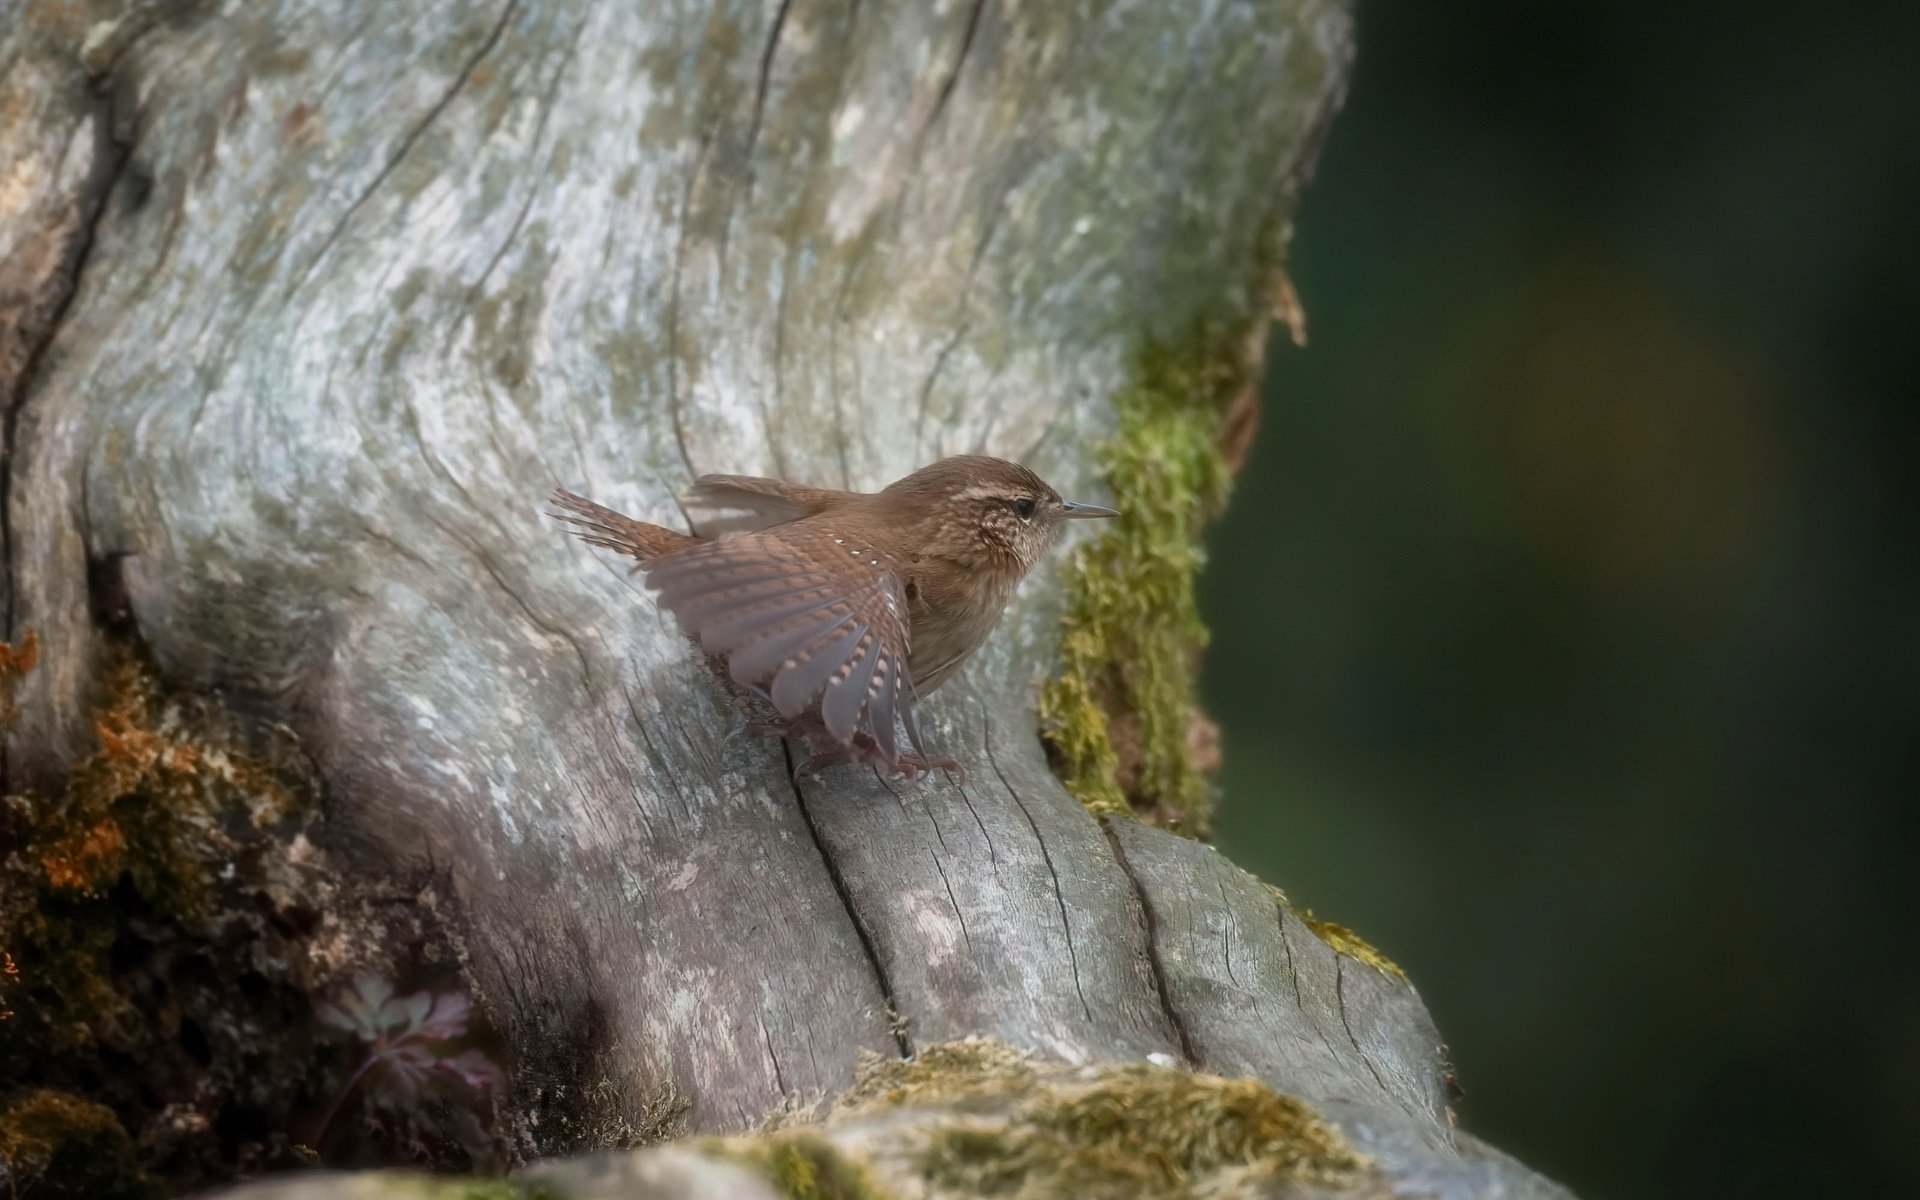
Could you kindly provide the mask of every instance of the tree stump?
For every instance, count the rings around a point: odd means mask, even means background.
[[[628,1116],[674,1094],[681,1132],[732,1133],[850,1086],[864,1055],[891,1061],[965,1038],[994,1038],[1065,1069],[1147,1062],[1257,1079],[1321,1113],[1392,1185],[1435,1196],[1560,1193],[1452,1128],[1443,1049],[1408,984],[1338,952],[1212,848],[1076,802],[1049,767],[1034,698],[1056,663],[1077,561],[1066,553],[1032,580],[987,652],[923,708],[930,739],[968,774],[906,786],[848,769],[794,786],[778,743],[734,741],[727,702],[623,566],[561,535],[542,508],[557,483],[643,519],[680,525],[676,495],[695,474],[720,470],[871,489],[943,454],[981,451],[1028,462],[1068,494],[1104,501],[1130,393],[1211,434],[1244,424],[1296,193],[1346,79],[1351,14],[1336,0],[1201,5],[814,2],[591,4],[578,0],[422,0],[412,5],[12,0],[0,31],[0,392],[6,406],[5,598],[10,639],[39,658],[14,674],[5,766],[16,814],[1,850],[32,862],[70,765],[94,754],[116,664],[133,655],[165,694],[295,740],[315,811],[272,846],[302,874],[311,927],[285,935],[303,988],[420,951],[368,913],[408,909],[510,1049],[514,1082],[501,1103],[522,1158],[604,1144],[559,1131],[587,1093]],[[283,1194],[372,1195],[380,1184],[319,1175]],[[1167,495],[1189,526],[1208,501],[1172,480]],[[1159,353],[1197,366],[1175,386],[1143,365]],[[1112,688],[1091,687],[1118,729],[1133,718]]]

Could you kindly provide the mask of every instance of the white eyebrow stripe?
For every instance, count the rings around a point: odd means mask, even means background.
[[[956,498],[962,500],[972,500],[995,499],[1003,498],[1006,494],[1004,489],[998,486],[990,485],[974,485],[957,493]]]

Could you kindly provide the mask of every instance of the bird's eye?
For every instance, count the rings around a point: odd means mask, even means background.
[[[1022,497],[1014,501],[1013,507],[1022,520],[1030,520],[1034,513],[1036,505],[1034,500],[1029,497]]]

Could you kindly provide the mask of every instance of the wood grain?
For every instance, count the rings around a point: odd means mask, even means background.
[[[7,407],[6,566],[9,636],[40,632],[44,665],[22,683],[6,751],[13,784],[56,779],[87,735],[100,599],[115,596],[171,685],[233,697],[294,729],[327,779],[331,838],[368,875],[444,882],[480,1001],[531,1071],[578,1080],[589,1067],[635,1097],[675,1089],[693,1130],[734,1130],[848,1083],[858,1057],[983,1032],[1074,1062],[1165,1056],[1258,1077],[1322,1102],[1350,1128],[1406,1140],[1409,1169],[1488,1162],[1453,1139],[1438,1097],[1439,1048],[1415,995],[1343,964],[1209,849],[1085,813],[1045,769],[1030,702],[1057,636],[1058,573],[1033,578],[990,651],[925,706],[931,741],[967,764],[967,780],[902,788],[854,771],[793,787],[780,745],[729,739],[736,717],[623,565],[565,538],[541,513],[556,483],[640,518],[684,527],[675,497],[697,473],[727,471],[870,489],[947,452],[980,451],[1026,460],[1069,494],[1098,498],[1097,445],[1134,348],[1212,320],[1256,317],[1266,263],[1346,78],[1351,16],[1333,0],[1170,6],[1116,2],[888,5],[825,0],[597,5],[580,0],[424,0],[402,6],[281,0],[68,6],[33,0],[1,24],[0,389]]]

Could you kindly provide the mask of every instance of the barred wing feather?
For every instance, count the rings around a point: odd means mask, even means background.
[[[886,556],[855,538],[823,529],[784,525],[690,547],[644,564],[648,586],[706,653],[725,657],[734,681],[767,694],[780,713],[791,720],[815,708],[831,736],[847,744],[864,722],[889,762],[899,755],[896,718],[904,724],[914,746],[920,745],[911,712],[913,692],[907,669],[909,643],[905,599],[899,576]]]

